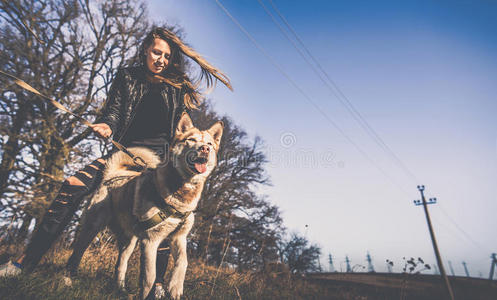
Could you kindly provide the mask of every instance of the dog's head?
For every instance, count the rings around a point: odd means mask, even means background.
[[[207,177],[217,164],[217,155],[223,131],[223,124],[220,120],[206,130],[202,131],[193,126],[192,121],[186,112],[180,119],[177,126],[173,143],[172,150],[174,166],[183,177],[190,177],[194,176]]]

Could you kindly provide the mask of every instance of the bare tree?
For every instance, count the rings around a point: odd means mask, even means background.
[[[280,239],[279,252],[281,261],[288,265],[289,268],[292,273],[300,274],[306,272],[319,271],[320,269],[318,260],[321,253],[320,247],[316,245],[310,245],[309,241],[305,237],[301,236],[296,233],[292,233],[288,240]]]
[[[57,0],[28,1],[24,0],[0,0],[0,70],[23,79],[40,92],[55,99],[76,113],[90,120],[94,119],[105,98],[115,71],[131,61],[138,44],[149,28],[146,18],[146,9],[144,3],[130,0],[95,1]],[[14,216],[22,220],[19,235],[24,236],[31,221],[40,218],[48,199],[52,198],[64,176],[76,166],[100,155],[103,148],[84,126],[76,119],[58,111],[43,99],[16,86],[6,76],[1,76],[0,113],[0,184],[1,218],[10,220]]]

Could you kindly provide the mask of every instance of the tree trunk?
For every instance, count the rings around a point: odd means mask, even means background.
[[[16,240],[19,241],[24,241],[26,238],[28,234],[29,227],[33,219],[33,215],[32,217],[31,215],[26,213],[22,221],[22,224],[16,236]]]
[[[9,184],[8,180],[14,166],[16,159],[17,155],[19,154],[20,148],[19,138],[18,137],[27,119],[28,113],[28,105],[21,104],[19,108],[13,119],[12,126],[10,131],[8,140],[5,144],[3,148],[2,160],[0,164],[0,198],[3,196]],[[24,103],[21,100],[20,103]]]
[[[46,210],[58,193],[58,187],[60,182],[62,182],[64,175],[63,169],[67,162],[67,158],[69,153],[69,148],[65,142],[53,131],[48,131],[44,133],[44,139],[46,142],[44,145],[44,153],[43,158],[40,162],[40,170],[46,175],[38,177],[36,184],[36,187],[34,191],[35,195],[40,195],[39,197],[35,196],[29,204],[26,211],[36,219],[35,231],[45,213]]]

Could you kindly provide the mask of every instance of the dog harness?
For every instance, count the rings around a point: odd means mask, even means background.
[[[139,221],[137,225],[140,229],[144,231],[157,225],[161,223],[167,219],[167,218],[172,217],[180,218],[181,220],[180,224],[178,224],[178,228],[182,226],[186,221],[186,220],[192,212],[191,211],[184,213],[182,213],[176,210],[171,206],[167,206],[169,207],[161,208],[159,206],[159,212],[153,216],[149,219],[144,221]]]
[[[177,230],[184,224],[192,212],[193,211],[189,211],[184,213],[179,211],[172,206],[165,203],[162,197],[158,191],[154,180],[153,179],[153,172],[148,172],[144,175],[150,177],[145,180],[145,184],[144,188],[149,191],[147,195],[147,199],[153,199],[159,209],[159,212],[148,219],[143,221],[137,221],[137,227],[141,230],[145,231],[161,223],[170,217],[180,218],[181,220],[176,229]]]

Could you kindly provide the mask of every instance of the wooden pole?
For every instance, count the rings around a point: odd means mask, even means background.
[[[440,271],[443,280],[450,300],[454,300],[454,297],[452,289],[446,273],[443,264],[434,233],[433,228],[428,210],[427,205],[436,203],[436,198],[431,198],[429,203],[426,200],[424,194],[424,185],[417,186],[417,187],[421,194],[422,200],[414,201],[415,205],[423,205],[424,210],[429,230],[434,250],[437,261],[438,267]]]

